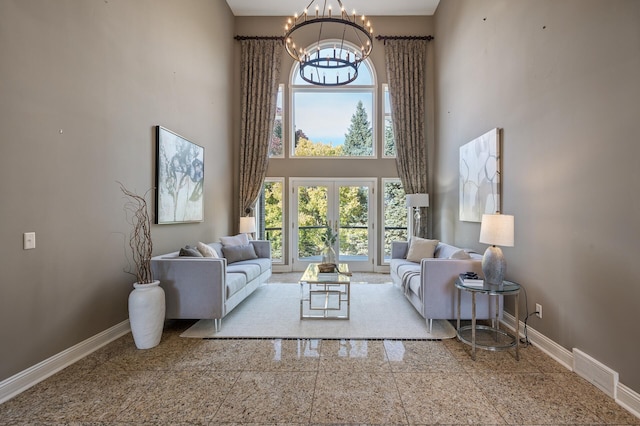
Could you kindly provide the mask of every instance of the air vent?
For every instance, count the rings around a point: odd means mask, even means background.
[[[615,399],[616,395],[616,389],[619,377],[618,373],[578,349],[573,348],[574,372],[594,385],[611,397]]]

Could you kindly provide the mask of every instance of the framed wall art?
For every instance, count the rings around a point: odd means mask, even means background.
[[[167,224],[193,222],[201,222],[204,218],[203,188],[204,180],[204,148],[167,129],[156,125],[156,199],[155,224]]]
[[[495,128],[462,146],[459,153],[459,217],[460,221],[481,222],[483,213],[491,214],[501,211],[501,170],[500,159],[501,129]]]

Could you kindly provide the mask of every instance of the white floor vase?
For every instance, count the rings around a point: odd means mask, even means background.
[[[163,289],[159,286],[160,282],[157,280],[148,284],[133,283],[134,289],[130,294],[128,300],[129,318],[134,341],[138,349],[149,349],[158,345],[161,339],[164,324],[165,310],[165,294]]]

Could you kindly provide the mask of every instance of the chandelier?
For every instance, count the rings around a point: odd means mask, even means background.
[[[371,54],[373,42],[373,29],[370,22],[364,14],[357,15],[355,9],[348,13],[341,0],[332,0],[338,4],[334,10],[331,0],[312,0],[306,8],[301,12],[288,19],[285,28],[285,45],[287,53],[299,64],[300,77],[305,81],[314,85],[327,86],[341,86],[353,82],[358,76],[358,67]],[[337,41],[331,47],[321,43],[326,39],[332,39]],[[311,46],[308,50],[303,46]]]

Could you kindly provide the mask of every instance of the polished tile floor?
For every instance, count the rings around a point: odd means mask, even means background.
[[[204,340],[180,338],[179,333],[191,325],[192,321],[168,322],[159,347],[144,351],[136,350],[130,334],[117,340],[0,406],[0,425],[27,424],[312,424],[507,424],[549,425],[570,424],[640,424],[640,420],[627,412],[594,387],[531,346],[522,349],[520,362],[516,362],[512,352],[479,352],[475,362],[470,359],[468,349],[455,339],[443,341],[237,340]]]

